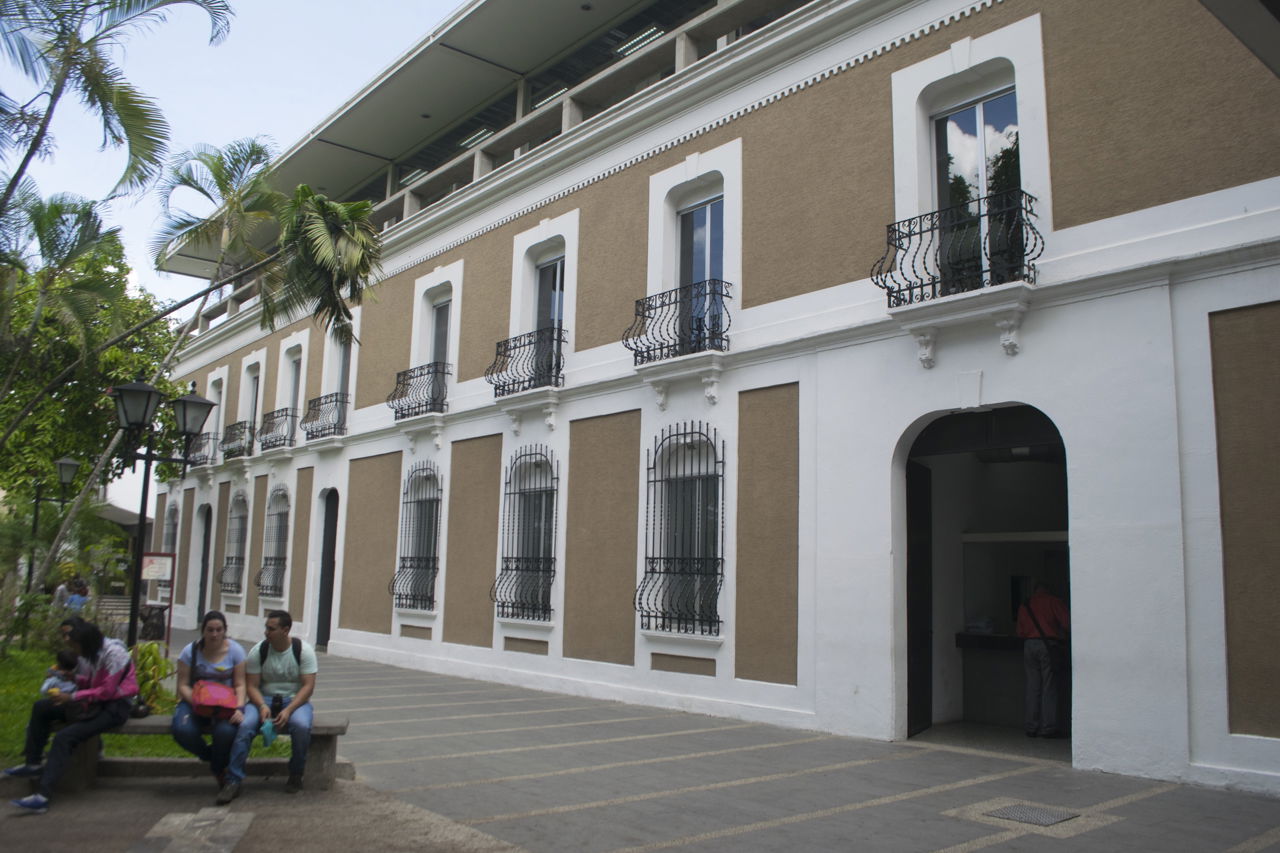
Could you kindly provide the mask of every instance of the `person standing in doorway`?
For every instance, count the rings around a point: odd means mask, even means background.
[[[264,639],[248,653],[246,665],[248,702],[232,748],[225,782],[218,795],[216,803],[227,804],[238,796],[245,776],[246,763],[253,739],[264,725],[269,724],[274,733],[289,732],[292,746],[286,792],[295,794],[303,788],[303,777],[311,735],[313,711],[310,699],[315,687],[318,664],[314,647],[289,635],[293,621],[288,611],[274,610],[267,614]]]
[[[1018,612],[1017,633],[1024,641],[1025,692],[1024,697],[1024,730],[1028,737],[1058,738],[1067,736],[1059,719],[1059,681],[1065,676],[1069,615],[1067,605],[1043,582],[1038,582],[1030,599],[1023,603]]]

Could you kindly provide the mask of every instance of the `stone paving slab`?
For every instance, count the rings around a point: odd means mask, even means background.
[[[524,689],[322,655],[316,705],[350,715],[350,733],[340,740],[339,755],[355,763],[359,781],[289,798],[276,782],[253,782],[230,808],[214,809],[209,780],[105,780],[99,789],[58,800],[48,818],[7,813],[0,820],[4,850],[62,850],[81,846],[84,824],[100,828],[94,850],[140,853],[175,850],[278,852],[283,838],[296,850],[529,851],[533,853],[609,853],[666,850],[712,853],[771,851],[903,851],[1071,853],[1078,851],[1280,853],[1280,799],[1074,770],[1061,761],[1067,743],[1032,741],[991,730],[944,727],[906,743],[884,743]],[[1077,817],[1041,827],[989,814],[1009,806],[1068,810]]]
[[[1065,743],[1004,740],[1010,750],[982,748],[989,732],[962,732],[956,746],[931,738],[891,744],[562,695],[337,659],[322,674],[316,702],[327,701],[326,685],[371,689],[335,689],[335,703],[352,716],[351,736],[344,739],[339,752],[356,763],[359,779],[408,803],[534,851],[680,850],[685,851],[865,850],[909,851],[1027,850],[1229,851],[1280,849],[1280,801],[1265,797],[1073,770],[1062,761]],[[984,816],[996,805],[1028,804],[1072,810],[1081,815],[1051,828]]]

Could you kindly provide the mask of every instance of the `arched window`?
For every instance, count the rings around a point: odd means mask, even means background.
[[[723,579],[723,446],[714,429],[696,421],[668,427],[656,440],[649,457],[646,520],[647,531],[645,573],[636,593],[635,605],[644,629],[718,636],[721,622],[718,612],[718,598]]]
[[[491,598],[496,603],[498,617],[548,621],[551,617],[551,591],[555,573],[556,502],[558,483],[558,470],[547,447],[533,446],[521,450],[511,461],[507,470],[504,499],[502,560],[500,573],[491,590]]]
[[[243,579],[247,541],[248,523],[248,506],[244,491],[239,491],[233,497],[229,509],[226,546],[226,555],[220,575],[221,592],[231,594],[240,594],[243,590]]]
[[[264,551],[263,564],[257,579],[259,595],[271,597],[282,597],[285,578],[290,507],[288,493],[284,487],[277,487],[272,492],[268,501],[264,539]]]
[[[438,556],[442,492],[436,467],[424,462],[411,468],[406,478],[403,493],[400,527],[400,555],[396,573],[391,585],[395,607],[423,610],[435,610],[435,585],[438,572]]]

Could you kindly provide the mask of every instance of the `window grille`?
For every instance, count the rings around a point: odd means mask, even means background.
[[[287,542],[289,523],[289,500],[287,490],[283,487],[276,487],[272,492],[268,501],[264,539],[264,551],[263,564],[257,578],[258,591],[261,596],[278,597],[283,596],[283,586],[286,566]]]
[[[435,586],[438,570],[438,554],[442,492],[438,473],[433,465],[424,462],[416,465],[409,471],[403,491],[400,530],[400,555],[396,573],[390,589],[396,607],[426,610],[435,610]]]
[[[239,594],[243,591],[243,578],[248,527],[248,505],[243,492],[238,492],[233,498],[229,510],[226,547],[226,555],[219,579],[222,593]]]
[[[548,447],[532,446],[523,449],[512,459],[507,469],[504,497],[501,569],[491,591],[491,598],[496,604],[498,617],[549,621],[551,617],[551,590],[555,573],[556,500],[558,484],[558,465],[553,461]]]
[[[699,422],[689,422],[669,427],[658,436],[648,458],[645,570],[634,601],[643,629],[718,636],[721,624],[717,601],[723,581],[723,506],[724,446],[714,429]]]

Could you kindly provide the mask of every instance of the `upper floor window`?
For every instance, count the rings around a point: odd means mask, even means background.
[[[642,628],[708,635],[719,635],[721,622],[718,612],[718,598],[723,578],[723,504],[724,448],[713,428],[700,423],[687,423],[669,427],[657,438],[649,457],[645,573],[635,597]]]
[[[682,287],[710,280],[722,280],[724,273],[723,257],[724,237],[724,201],[722,196],[687,208],[679,212],[680,249],[678,286]]]
[[[941,115],[934,120],[937,160],[937,190],[940,209],[968,203],[993,194],[1020,189],[1019,134],[1015,91],[1006,91]]]
[[[438,560],[442,490],[436,469],[429,463],[420,463],[411,469],[405,481],[401,511],[400,536],[400,558],[392,585],[395,607],[429,610],[435,610],[435,587],[438,571]]]

